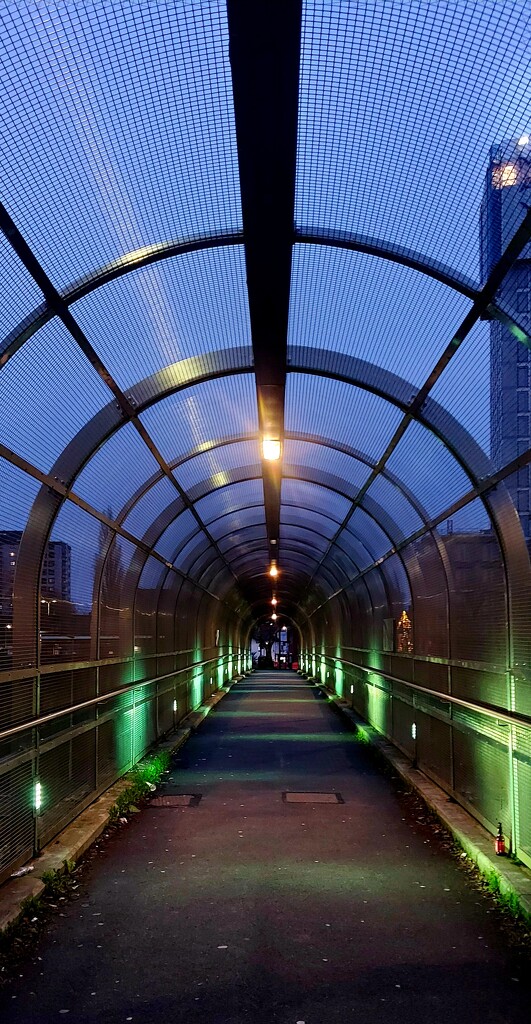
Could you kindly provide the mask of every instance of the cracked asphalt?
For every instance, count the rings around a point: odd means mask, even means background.
[[[451,1019],[506,1024],[529,1019],[530,979],[517,967],[491,901],[475,887],[442,840],[409,808],[405,797],[317,690],[292,673],[260,672],[234,686],[175,759],[157,795],[195,795],[195,806],[147,807],[96,848],[73,898],[62,904],[37,949],[0,996],[0,1018],[4,1024],[47,1024],[51,1022],[197,1022],[204,1024],[342,1024],[352,1021],[404,1024]],[[323,802],[300,794],[339,794],[343,802]]]

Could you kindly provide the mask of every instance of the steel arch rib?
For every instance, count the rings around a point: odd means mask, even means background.
[[[373,255],[386,261],[408,267],[434,279],[474,301],[480,294],[480,284],[455,269],[408,248],[390,244],[369,236],[304,229],[298,229],[293,236],[293,243],[320,245]],[[174,240],[143,247],[128,253],[65,287],[60,294],[63,301],[68,307],[102,287],[128,274],[160,262],[198,251],[244,244],[244,233],[233,233],[192,240]],[[28,313],[0,342],[0,370],[25,342],[58,314],[44,301]],[[496,302],[492,302],[488,310],[495,318],[499,318],[511,328],[516,328],[531,344],[531,339],[523,327]]]

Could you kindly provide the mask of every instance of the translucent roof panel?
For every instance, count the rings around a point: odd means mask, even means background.
[[[229,537],[248,526],[265,525],[265,516],[263,504],[259,501],[246,508],[241,508],[234,512],[226,513],[221,507],[219,511],[219,517],[209,523],[209,532],[214,539],[225,537]]]
[[[380,557],[388,551],[392,545],[391,540],[375,521],[363,509],[358,507],[355,510],[346,528],[346,532],[353,535],[366,549],[368,553],[372,555],[374,560]]]
[[[285,502],[281,505],[280,516],[281,525],[305,526],[310,529],[312,528],[322,535],[329,538],[333,537],[338,528],[339,522],[330,515],[329,512],[325,513],[318,512],[312,508],[300,508],[296,505],[289,506]]]
[[[83,498],[99,511],[111,510],[112,516],[118,515],[126,503],[147,480],[161,472],[158,464],[139,434],[131,424],[126,424],[111,436],[88,462],[76,480],[73,488],[76,494]]]
[[[191,252],[136,270],[99,287],[72,305],[72,311],[105,364],[120,385],[126,387],[180,360],[227,348],[250,345],[250,336],[243,247],[234,246]]]
[[[400,410],[385,400],[365,390],[337,380],[304,374],[290,373],[287,378],[286,395],[286,430],[290,432],[330,437],[342,444],[355,448],[375,460],[382,456],[402,417]]]
[[[265,525],[259,524],[231,532],[228,536],[223,537],[219,542],[218,546],[222,552],[233,550],[241,545],[245,547],[249,543],[257,541],[267,542],[267,534]]]
[[[262,479],[256,479],[234,484],[221,488],[199,500],[196,504],[196,510],[206,524],[222,515],[252,505],[263,504],[263,486]]]
[[[112,394],[85,357],[66,329],[58,320],[54,319],[27,341],[0,371],[0,405],[2,410],[0,442],[26,458],[40,469],[49,470],[61,452],[89,419],[112,399]],[[78,400],[81,393],[84,401]]]
[[[141,497],[124,520],[122,525],[124,529],[141,539],[152,524],[166,507],[175,502],[180,503],[180,497],[177,488],[173,486],[167,477],[163,477]]]
[[[529,48],[531,9],[526,4],[460,0],[451,2],[348,0],[334,5],[327,0],[304,0],[296,198],[296,222],[299,227],[373,235],[385,243],[405,246],[478,277],[478,214],[489,147],[497,140],[518,136],[525,127],[530,105]]]
[[[366,504],[369,511],[374,512],[373,502],[377,504],[382,510],[389,517],[396,523],[403,535],[407,536],[422,527],[423,520],[413,505],[400,489],[380,474],[378,475],[369,488],[361,503]],[[393,535],[396,537],[396,530]]]
[[[43,302],[43,295],[23,265],[19,260],[5,237],[0,234],[0,293],[2,300],[0,307],[0,356],[4,349],[7,339],[16,326],[38,306]]]
[[[281,524],[280,529],[280,533],[281,551],[285,542],[288,547],[292,542],[304,540],[312,545],[314,552],[322,553],[328,548],[328,538],[319,535],[313,528],[300,526],[296,526],[289,524]]]
[[[139,588],[152,589],[158,588],[167,572],[166,568],[157,558],[149,557],[146,562],[142,571],[138,584]]]
[[[487,455],[490,449],[490,324],[483,322],[476,324],[457,350],[430,392],[430,396],[444,407],[471,435]],[[506,343],[516,347],[519,343],[507,333]]]
[[[347,454],[333,449],[325,444],[315,444],[305,441],[286,439],[284,446],[284,463],[296,467],[301,467],[301,475],[304,475],[304,466],[326,472],[343,479],[359,489],[367,479],[370,473],[370,467]]]
[[[308,509],[312,511],[324,513],[334,519],[339,523],[344,519],[350,507],[350,502],[345,498],[331,490],[302,480],[284,479],[282,483],[281,494],[281,516],[283,504],[295,506],[303,510]]]
[[[346,552],[356,565],[360,571],[371,565],[374,560],[373,556],[367,549],[363,542],[355,537],[348,529],[344,529],[335,542],[334,546]]]
[[[368,255],[325,246],[298,244],[293,248],[290,315],[288,344],[309,346],[348,354],[380,366],[406,379],[404,398],[408,400],[412,384],[420,387],[471,306],[470,300],[448,287],[418,271]]]
[[[492,525],[486,508],[480,498],[469,502],[456,512],[453,512],[451,518],[442,522],[437,529],[442,536],[452,533],[476,533],[479,531],[488,531],[492,530]]]
[[[2,531],[23,531],[31,508],[41,485],[26,473],[0,456],[0,519]]]
[[[431,516],[436,516],[472,488],[471,481],[448,449],[438,437],[418,423],[412,423],[406,430],[404,435],[387,462],[387,468],[406,483]]]
[[[127,0],[80,0],[75,4],[42,4],[24,0],[1,5],[0,107],[3,144],[3,200],[57,286],[65,286],[72,278],[72,271],[87,273],[140,247],[172,239],[214,235],[241,228],[241,217],[225,3],[132,3]]]
[[[54,523],[50,539],[55,542],[62,542],[70,546],[71,572],[69,600],[83,610],[88,611],[92,607],[95,572],[100,554],[108,536],[108,529],[94,518],[72,503],[67,501],[61,507]],[[129,563],[122,556],[125,550],[122,546],[122,539],[116,542],[121,553],[117,560],[124,570]]]
[[[171,462],[186,454],[192,449],[218,439],[247,436],[258,431],[258,422],[255,381],[253,375],[245,374],[205,382],[187,388],[161,400],[141,414],[141,419],[166,460]]]
[[[182,487],[187,491],[199,483],[213,477],[217,487],[221,484],[223,477],[228,471],[240,468],[249,468],[249,475],[261,474],[260,450],[258,440],[253,440],[220,446],[203,453],[185,462],[174,470],[174,475]]]
[[[214,549],[203,532],[191,537],[180,549],[174,561],[175,566],[187,574],[199,555],[207,551],[210,552],[211,559],[215,560],[217,556]],[[196,575],[192,571],[192,576]]]
[[[190,537],[198,533],[200,528],[191,510],[186,508],[166,529],[156,542],[155,547],[157,551],[166,559],[173,559],[182,545],[188,541]]]

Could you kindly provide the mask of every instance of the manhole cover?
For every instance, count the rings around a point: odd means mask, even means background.
[[[282,794],[284,802],[297,803],[324,803],[329,804],[344,803],[342,796],[338,793],[310,792],[285,792]]]
[[[188,806],[197,806],[201,800],[202,794],[177,794],[175,795],[167,795],[156,797],[150,801],[150,807],[164,807],[166,808]]]

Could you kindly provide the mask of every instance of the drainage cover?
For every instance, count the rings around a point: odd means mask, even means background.
[[[165,808],[188,806],[197,806],[201,800],[202,794],[177,794],[173,795],[167,795],[156,797],[150,801],[150,806],[153,807],[167,807]]]
[[[282,795],[284,801],[292,803],[325,803],[330,804],[345,803],[340,793],[311,792],[284,792]]]

